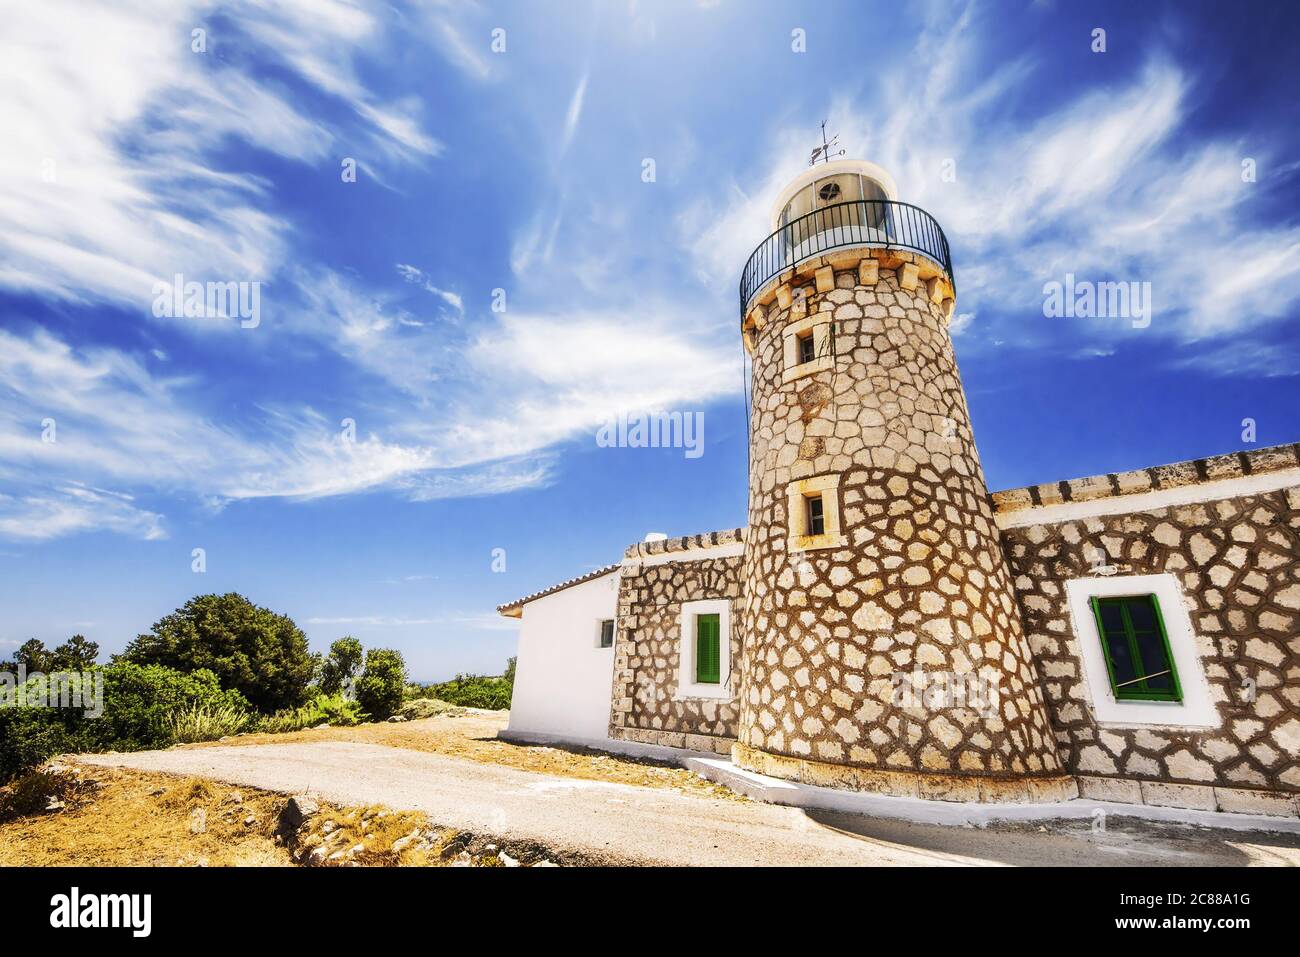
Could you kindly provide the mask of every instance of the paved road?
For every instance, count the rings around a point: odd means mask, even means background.
[[[323,742],[192,749],[83,757],[84,762],[200,776],[285,793],[309,793],[339,804],[380,804],[425,812],[435,824],[508,840],[536,842],[575,858],[599,862],[680,865],[1185,865],[1300,864],[1300,836],[1248,834],[1131,821],[1113,822],[1104,834],[1093,835],[1085,822],[1051,822],[978,829],[925,825],[703,797],[666,790],[545,775],[431,753],[358,743]]]

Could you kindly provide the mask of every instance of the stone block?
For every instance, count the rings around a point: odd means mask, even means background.
[[[1296,446],[1280,446],[1250,451],[1246,453],[1251,465],[1251,473],[1267,472],[1294,467],[1298,464]]]
[[[912,290],[916,288],[918,280],[918,266],[914,263],[909,262],[903,264],[898,272],[898,279],[900,287],[905,290]]]
[[[941,302],[944,298],[944,288],[942,280],[936,276],[928,279],[925,284],[926,292],[928,297],[932,302],[937,303]]]
[[[895,796],[916,798],[920,796],[920,775],[910,772],[888,771],[864,768],[859,768],[857,773],[858,789],[866,792],[883,794]]]
[[[792,300],[792,291],[791,286],[787,283],[783,283],[776,288],[776,298],[779,308],[786,309],[790,307]]]
[[[1117,473],[1115,479],[1122,494],[1132,494],[1150,491],[1153,487],[1152,478],[1147,470],[1137,470]]]
[[[1077,778],[1080,797],[1091,800],[1130,804],[1144,804],[1140,782],[1128,779],[1081,776]]]
[[[1205,460],[1207,478],[1212,480],[1219,479],[1236,478],[1244,474],[1239,457],[1235,453],[1210,457]]]
[[[1077,780],[1073,776],[1064,775],[1058,777],[1045,779],[1031,778],[1027,781],[1032,801],[1036,803],[1056,803],[1074,800],[1080,796],[1080,788]]]
[[[834,271],[831,266],[824,266],[816,270],[814,274],[816,290],[819,294],[829,292],[835,288],[835,280]]]
[[[879,276],[879,263],[877,259],[873,258],[863,258],[858,265],[858,278],[860,283],[864,285],[874,285],[878,282]]]
[[[1295,799],[1290,795],[1246,789],[1215,787],[1214,792],[1220,812],[1241,813],[1285,817],[1293,817],[1297,815]]]
[[[980,800],[985,803],[1012,803],[1017,804],[1030,803],[1033,799],[1028,780],[1005,780],[982,778],[978,782]]]
[[[799,774],[800,783],[816,786],[854,790],[858,789],[858,777],[856,769],[848,766],[806,760],[801,762]]]
[[[954,802],[977,802],[981,800],[981,791],[979,778],[961,778],[949,775],[938,775],[918,774],[919,797],[924,799]]]
[[[1158,482],[1160,488],[1169,488],[1182,487],[1196,484],[1201,480],[1193,463],[1178,463],[1169,465],[1158,466],[1151,470]]]
[[[1068,484],[1070,488],[1072,501],[1081,502],[1109,497],[1114,494],[1109,480],[1106,475],[1072,480]]]
[[[1039,501],[1044,505],[1060,504],[1064,501],[1064,497],[1060,487],[1060,483],[1050,483],[1037,486]]]
[[[1143,803],[1154,806],[1176,807],[1212,811],[1217,810],[1218,806],[1214,788],[1206,785],[1197,785],[1142,781],[1140,784]]]
[[[995,512],[1006,513],[1018,511],[1032,507],[1033,503],[1029,490],[1025,488],[1020,488],[991,493]]]

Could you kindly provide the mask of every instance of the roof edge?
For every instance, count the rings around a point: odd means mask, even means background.
[[[595,579],[620,569],[622,563],[613,563],[530,594],[511,602],[496,606],[496,611],[504,617],[515,618],[521,618],[523,606],[528,603],[575,586]]]
[[[1242,478],[1300,467],[1300,443],[1293,443],[1196,459],[1148,468],[1022,487],[991,493],[994,514],[1001,515],[1070,502],[1085,502],[1192,486],[1228,479]]]

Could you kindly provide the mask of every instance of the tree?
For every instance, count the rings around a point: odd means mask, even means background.
[[[88,641],[84,636],[78,634],[55,648],[51,654],[53,671],[89,671],[95,666],[99,653],[98,643]]]
[[[512,689],[515,679],[517,661],[517,657],[512,656],[508,658],[506,669],[503,674],[503,680],[509,684]]]
[[[329,652],[322,665],[320,674],[319,685],[322,692],[329,695],[343,694],[351,695],[357,674],[361,668],[363,660],[363,648],[360,642],[351,636],[345,636],[332,643]]]
[[[407,670],[401,652],[389,649],[371,649],[365,655],[365,668],[355,685],[356,698],[363,709],[375,719],[387,718],[401,707],[407,676]]]
[[[160,664],[186,673],[205,668],[216,674],[222,688],[239,691],[257,710],[267,713],[303,705],[309,695],[307,690],[319,659],[309,652],[307,638],[291,619],[254,604],[233,591],[224,595],[203,595],[192,598],[181,608],[154,624],[151,633],[137,636],[120,658],[139,664]]]
[[[15,651],[15,664],[24,665],[29,673],[38,672],[47,674],[54,670],[54,657],[46,648],[42,640],[33,638],[27,641]]]

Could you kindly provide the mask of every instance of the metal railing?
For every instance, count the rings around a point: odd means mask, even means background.
[[[937,221],[926,211],[910,204],[884,200],[855,200],[823,207],[792,221],[767,237],[749,257],[740,280],[740,304],[743,317],[753,296],[771,279],[790,267],[832,249],[849,246],[862,246],[908,250],[922,254],[943,268],[951,281],[953,277],[949,244]]]

